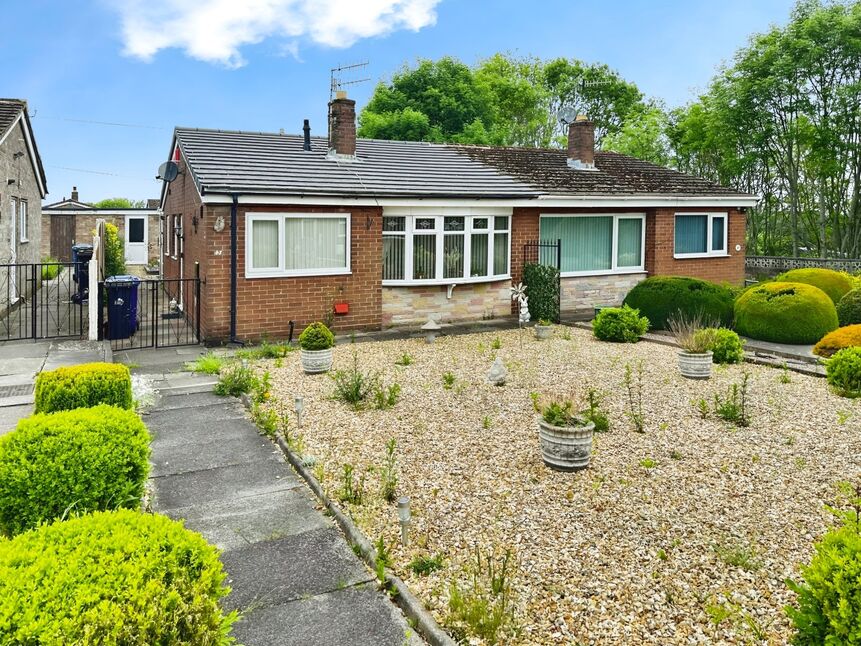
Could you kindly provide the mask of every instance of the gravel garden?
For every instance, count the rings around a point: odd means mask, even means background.
[[[650,343],[606,343],[584,329],[554,326],[551,338],[539,341],[530,329],[443,336],[430,345],[419,339],[336,345],[332,374],[304,374],[297,352],[251,364],[261,384],[255,413],[262,428],[283,433],[324,487],[375,544],[382,560],[406,581],[444,628],[469,643],[553,644],[682,643],[786,643],[795,630],[784,608],[797,600],[786,579],[800,581],[800,566],[810,562],[815,543],[835,521],[826,505],[841,505],[841,482],[857,480],[861,457],[861,403],[834,393],[823,379],[753,364],[715,365],[709,380],[682,378],[676,348]],[[566,474],[546,467],[539,446],[536,405],[553,400],[571,400],[577,410],[593,411],[596,424],[589,468]],[[409,543],[401,545],[396,498],[410,498]],[[488,373],[497,358],[507,370],[503,385],[489,384]],[[350,388],[362,395],[351,405],[333,396]],[[302,397],[301,426],[294,411],[296,397]]]

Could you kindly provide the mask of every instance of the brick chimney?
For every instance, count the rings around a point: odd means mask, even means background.
[[[76,202],[79,201],[79,194],[76,186],[73,186],[71,194],[71,200]]]
[[[568,164],[571,168],[583,170],[594,170],[595,126],[585,115],[578,115],[575,120],[569,124],[568,143]]]
[[[347,98],[346,91],[337,91],[335,99],[329,103],[328,131],[328,143],[329,153],[341,157],[354,158],[356,153],[356,126],[355,101]]]

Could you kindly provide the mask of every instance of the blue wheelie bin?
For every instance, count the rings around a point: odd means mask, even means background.
[[[120,275],[107,278],[104,283],[107,294],[108,320],[108,339],[128,339],[137,329],[138,288],[140,281],[139,277],[128,275]]]
[[[72,246],[72,261],[74,264],[73,279],[77,284],[77,290],[72,296],[72,301],[76,303],[82,303],[88,300],[89,280],[89,262],[93,254],[93,245],[81,243]]]

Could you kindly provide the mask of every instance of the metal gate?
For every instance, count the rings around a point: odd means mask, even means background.
[[[80,264],[68,262],[28,263],[0,264],[0,341],[58,338],[79,338],[85,335],[88,329],[88,308],[86,304],[86,291],[79,289],[78,276]]]
[[[132,280],[119,283],[99,283],[100,308],[99,338],[109,339],[113,350],[119,350],[194,345],[200,343],[200,302],[201,280],[197,277],[180,279],[164,278],[160,279]]]
[[[559,322],[561,314],[561,252],[562,242],[560,238],[556,240],[531,241],[524,244],[523,257],[524,262],[522,275],[524,278],[523,282],[528,286],[527,273],[527,265],[534,264],[552,267],[555,271],[555,290],[554,299],[555,321]]]

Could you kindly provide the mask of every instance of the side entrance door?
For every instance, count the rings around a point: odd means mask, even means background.
[[[146,265],[148,261],[148,237],[147,216],[127,215],[125,223],[125,259],[127,264]]]

